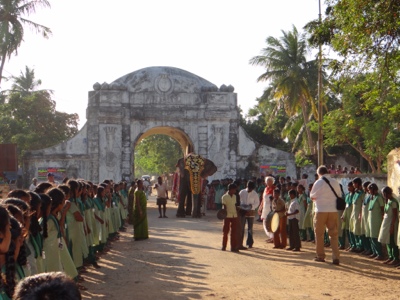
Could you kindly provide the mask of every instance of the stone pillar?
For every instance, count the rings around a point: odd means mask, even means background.
[[[131,141],[130,118],[130,110],[129,103],[127,104],[124,103],[122,106],[122,121],[121,119],[122,127],[122,146],[121,167],[122,179],[127,180],[133,180],[132,167],[133,169],[132,162],[132,156]]]
[[[88,129],[87,130],[87,138],[88,156],[90,157],[89,170],[89,179],[93,182],[99,182],[99,126],[98,121],[99,109],[99,105],[100,91],[89,92],[89,100],[88,107],[86,113]]]

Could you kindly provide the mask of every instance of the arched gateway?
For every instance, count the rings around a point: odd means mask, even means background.
[[[273,148],[259,145],[250,139],[239,124],[239,112],[237,104],[237,97],[232,86],[223,85],[219,88],[201,77],[180,69],[169,67],[149,67],[126,75],[109,84],[94,84],[94,90],[89,92],[87,112],[87,122],[75,137],[54,147],[27,153],[24,159],[25,180],[42,175],[50,169],[70,177],[81,177],[97,182],[107,178],[118,180],[124,179],[128,180],[133,179],[134,148],[142,139],[153,134],[165,134],[177,140],[182,147],[185,153],[194,152],[214,161],[218,168],[215,178],[253,176],[258,176],[262,166],[282,166],[288,175],[296,175],[293,155]]]

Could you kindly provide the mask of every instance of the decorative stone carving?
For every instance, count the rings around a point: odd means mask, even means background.
[[[155,89],[158,93],[165,94],[171,93],[173,89],[173,83],[172,81],[167,74],[162,74],[158,76],[155,81]]]

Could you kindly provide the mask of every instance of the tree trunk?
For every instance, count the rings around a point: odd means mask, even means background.
[[[302,111],[304,122],[308,142],[309,150],[307,153],[310,154],[315,155],[315,148],[314,143],[312,137],[311,131],[308,125],[307,109],[307,105],[304,99],[302,99]]]
[[[292,152],[294,152],[295,149],[301,138],[301,137],[303,134],[305,130],[306,126],[307,125],[303,124],[298,133],[296,136],[295,140],[294,140],[292,148]]]
[[[5,63],[6,55],[2,55],[1,57],[0,72],[0,90],[1,92],[1,87],[2,77],[3,77],[2,75]]]

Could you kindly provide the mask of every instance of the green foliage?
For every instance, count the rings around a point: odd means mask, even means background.
[[[391,0],[370,1],[358,0],[326,0],[327,8],[324,19],[320,23],[317,19],[307,24],[306,28],[310,35],[309,42],[316,47],[322,44],[331,46],[338,55],[338,59],[331,63],[332,75],[332,89],[341,99],[341,107],[330,107],[331,111],[324,117],[324,125],[325,145],[332,146],[347,144],[359,153],[369,164],[373,172],[382,172],[387,153],[392,149],[400,146],[399,133],[400,101],[399,81],[400,61],[400,17],[400,2]]]
[[[326,0],[327,8],[324,19],[321,24],[317,19],[305,25],[310,34],[310,42],[316,47],[320,43],[331,45],[335,51],[344,58],[342,61],[337,61],[335,65],[339,70],[344,70],[354,72],[365,71],[373,69],[378,72],[383,72],[388,73],[388,76],[394,78],[400,66],[399,54],[400,38],[399,26],[400,2],[391,0],[370,1],[360,0]]]
[[[23,81],[28,78],[22,78],[26,75],[32,79],[34,83],[28,87],[21,89],[14,89],[2,95],[5,100],[0,106],[0,143],[16,143],[18,146],[19,156],[23,155],[25,151],[40,149],[55,145],[72,137],[77,133],[77,129],[79,118],[77,114],[69,114],[57,111],[55,101],[51,99],[51,93],[45,90],[37,91],[36,89],[41,81],[34,81],[34,71],[26,67],[26,73],[17,78],[14,78],[14,88],[19,79]]]
[[[0,81],[1,83],[4,65],[7,58],[9,59],[12,54],[16,53],[22,42],[24,37],[24,26],[27,26],[36,32],[42,34],[42,36],[46,38],[51,34],[51,30],[49,28],[28,20],[26,17],[35,12],[38,7],[50,7],[50,3],[46,0],[34,0],[30,1],[26,0],[0,0],[0,57],[1,61],[0,68]]]
[[[400,118],[400,94],[392,81],[388,79],[378,85],[380,75],[376,73],[369,73],[365,75],[361,75],[356,78],[342,77],[337,83],[337,92],[341,94],[342,102],[342,107],[338,109],[330,111],[324,118],[323,130],[324,130],[326,144],[332,146],[343,143],[347,144],[354,148],[361,156],[367,160],[373,172],[381,173],[382,169],[382,165],[389,151],[394,147],[399,147],[400,136],[398,128],[398,121]]]
[[[143,175],[161,175],[175,172],[176,168],[176,164],[179,159],[183,157],[183,151],[179,143],[171,137],[164,135],[152,135],[142,140],[135,148],[135,176],[139,177]]]
[[[257,99],[259,104],[250,109],[245,119],[241,113],[240,124],[253,140],[257,141],[258,143],[279,149],[285,151],[290,151],[291,147],[291,144],[284,141],[281,136],[281,132],[288,118],[283,109],[278,110],[277,114],[273,118],[269,117],[272,115],[274,107],[274,102],[270,102]]]
[[[312,161],[306,156],[304,151],[300,150],[295,153],[295,163],[297,167],[302,167],[313,164],[312,163]]]

